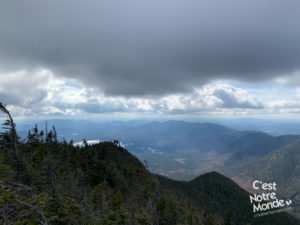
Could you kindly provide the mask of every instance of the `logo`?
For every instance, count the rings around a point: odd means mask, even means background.
[[[288,207],[292,204],[292,200],[288,200],[278,199],[277,196],[276,192],[277,190],[277,186],[276,182],[268,183],[262,181],[256,180],[254,180],[252,185],[254,190],[260,194],[254,193],[255,194],[249,196],[250,198],[251,205],[252,203],[254,216],[261,216],[275,213],[276,212],[284,211],[292,208]]]

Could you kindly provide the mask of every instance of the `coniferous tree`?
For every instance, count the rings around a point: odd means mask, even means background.
[[[18,136],[16,130],[16,125],[9,111],[4,104],[0,102],[0,110],[5,114],[9,117],[8,118],[3,124],[3,130],[5,130],[1,133],[0,134],[0,140],[3,147],[4,147],[6,143],[11,143],[15,152],[15,156],[17,160],[19,159],[18,154],[17,141],[18,143]]]

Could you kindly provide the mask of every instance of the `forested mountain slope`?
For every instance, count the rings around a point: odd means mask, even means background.
[[[223,224],[271,224],[267,220],[271,220],[273,224],[299,224],[299,221],[284,213],[268,216],[260,221],[254,219],[251,213],[252,209],[248,200],[248,193],[240,188],[230,180],[222,175],[214,172],[199,177],[190,182],[173,181],[163,177],[149,173],[140,161],[116,142],[106,142],[90,146],[86,144],[82,147],[74,147],[72,143],[58,142],[55,128],[46,134],[33,129],[25,143],[17,143],[17,156],[10,142],[2,143],[0,175],[1,181],[0,203],[2,224],[123,224],[160,224],[164,225],[189,224],[210,224],[214,225]]]
[[[252,181],[257,179],[266,181],[271,182],[276,181],[279,187],[278,193],[285,198],[293,200],[293,214],[300,216],[300,166],[300,139],[294,142],[268,154],[260,158],[256,157],[251,157],[236,161],[231,161],[232,164],[221,169],[226,175],[231,177],[244,188],[250,190],[252,187]]]

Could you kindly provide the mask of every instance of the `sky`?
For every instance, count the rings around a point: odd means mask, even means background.
[[[119,0],[51,1],[29,0],[24,1],[6,0],[0,2],[0,101],[6,105],[16,118],[75,118],[120,117],[231,117],[300,118],[300,2],[296,0],[170,0],[159,1],[129,0],[125,1]]]

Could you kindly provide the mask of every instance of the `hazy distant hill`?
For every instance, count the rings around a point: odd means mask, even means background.
[[[253,180],[258,179],[263,180],[269,182],[274,182],[278,183],[279,188],[279,193],[283,196],[288,199],[292,199],[293,203],[294,213],[300,216],[300,139],[278,150],[272,152],[262,157],[248,157],[242,160],[230,161],[230,164],[226,165],[222,170],[225,174],[231,177],[243,187],[251,191],[251,185]]]
[[[235,131],[229,128],[215,124],[207,123],[199,124],[201,123],[188,123],[181,121],[168,121],[164,122],[151,122],[137,127],[124,129],[114,135],[124,142],[134,143],[135,148],[134,150],[138,151],[138,148],[149,147],[165,152],[189,149],[197,149],[200,151],[205,152],[213,150],[220,151],[225,151],[224,142],[228,142],[232,135],[234,135]]]
[[[68,140],[80,141],[84,138],[89,139],[101,139],[101,134],[108,134],[104,131],[114,132],[121,129],[139,126],[154,121],[150,119],[146,119],[122,120],[101,119],[84,119],[80,120],[68,119],[54,119],[48,120],[49,126],[55,125],[60,132],[60,135],[65,137]],[[246,118],[240,119],[196,119],[189,122],[194,123],[196,122],[201,124],[206,123],[212,123],[221,125],[238,131],[251,130],[258,131],[277,136],[279,135],[294,134],[300,135],[300,123],[296,120],[274,120],[268,119]],[[40,129],[44,129],[45,125],[45,120],[17,120],[17,127],[19,134],[27,135],[28,130],[32,128],[34,124],[38,124]],[[167,120],[157,120],[161,122]]]
[[[300,135],[300,125],[299,120],[295,119],[291,120],[291,119],[286,120],[282,119],[270,119],[248,118],[239,118],[237,119],[220,119],[210,120],[215,123],[238,130],[242,131],[245,130],[253,130],[263,132],[272,135],[276,136],[289,134],[293,134]]]
[[[242,158],[248,156],[262,156],[280,148],[295,141],[300,138],[300,135],[284,135],[275,137],[262,132],[250,131],[240,132],[236,139],[231,143],[227,147],[233,151],[237,152],[233,155],[238,158]]]
[[[236,157],[241,157],[249,155],[254,155],[261,156],[284,146],[300,138],[300,135],[284,135],[276,137],[259,131],[238,131],[217,124],[209,123],[192,123],[170,120],[172,121],[160,122],[151,122],[137,126],[127,127],[113,132],[113,135],[125,143],[132,143],[132,145],[127,148],[134,151],[141,151],[141,149],[149,147],[164,152],[171,152],[189,149],[196,149],[201,152],[206,152],[215,151],[220,154],[236,152]]]
[[[122,130],[133,127],[143,124],[147,123],[149,121],[140,120],[126,121],[128,122],[120,121],[108,121],[86,120],[78,120],[56,119],[44,121],[23,121],[17,122],[17,126],[18,134],[22,137],[26,137],[28,133],[28,130],[32,128],[36,123],[40,130],[45,130],[46,122],[49,127],[55,126],[58,131],[59,129],[59,138],[65,138],[67,141],[74,140],[74,142],[82,141],[84,138],[88,140],[91,139],[104,139],[109,140],[116,139],[114,134]]]

